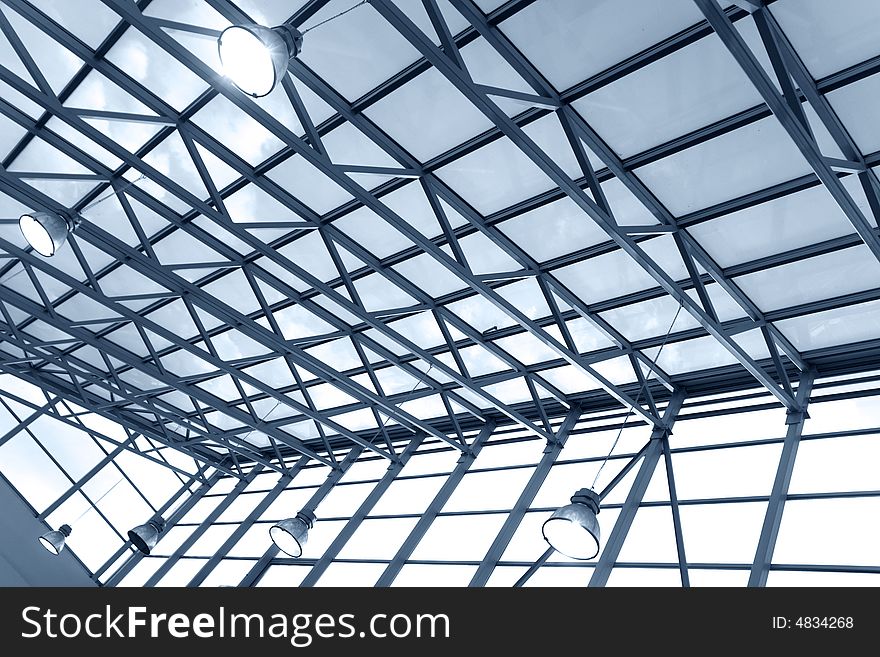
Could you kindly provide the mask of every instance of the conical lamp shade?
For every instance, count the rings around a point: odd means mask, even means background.
[[[307,511],[298,513],[296,517],[280,521],[270,528],[270,536],[274,544],[283,552],[296,559],[301,556],[305,545],[308,539],[308,531],[314,524],[315,516]]]
[[[290,59],[298,54],[302,43],[302,35],[292,26],[287,24],[272,28],[254,24],[230,26],[221,33],[217,41],[219,56],[225,76],[244,93],[253,97],[262,97],[270,93],[286,73]]]
[[[28,243],[36,252],[45,257],[52,257],[63,245],[75,226],[73,222],[58,214],[45,212],[28,212],[19,217],[19,227],[22,234]]]
[[[57,530],[52,530],[45,533],[38,538],[40,542],[46,550],[57,556],[64,548],[66,539],[71,533],[71,527],[65,523]]]
[[[160,535],[165,527],[165,522],[160,518],[158,518],[136,527],[128,532],[129,539],[138,550],[145,555],[149,555],[158,542]]]
[[[573,559],[586,560],[594,558],[599,553],[600,529],[597,517],[599,510],[600,500],[597,494],[589,489],[581,489],[571,499],[571,503],[556,510],[541,528],[546,541],[557,551]]]

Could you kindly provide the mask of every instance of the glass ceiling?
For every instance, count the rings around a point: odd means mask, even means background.
[[[699,0],[588,3],[577,0],[374,0],[308,33],[282,84],[262,100],[246,97],[221,76],[215,34],[234,23],[292,24],[304,30],[352,6],[353,0],[264,1],[256,0],[0,0],[0,363],[3,411],[0,471],[53,528],[80,514],[96,528],[72,534],[70,548],[99,583],[140,585],[487,584],[511,586],[545,550],[539,527],[548,513],[593,479],[622,422],[628,424],[597,484],[608,488],[600,521],[627,538],[618,554],[604,555],[578,583],[787,583],[877,572],[877,535],[856,539],[866,552],[835,555],[794,540],[825,503],[869,513],[880,483],[870,472],[818,487],[810,476],[834,458],[857,469],[874,448],[870,430],[880,426],[871,381],[880,364],[880,179],[880,135],[874,118],[880,97],[880,5],[867,1],[775,0],[766,6]],[[28,247],[16,224],[25,210],[65,211],[84,220],[52,259]],[[273,554],[266,527],[317,500],[319,522],[300,562]],[[155,556],[139,559],[125,540],[126,530],[160,511],[172,520]],[[572,563],[551,558],[529,583],[561,586]],[[779,481],[788,443],[804,435],[790,481]],[[766,543],[767,520],[786,499],[784,520]],[[747,526],[723,547],[713,535]]]

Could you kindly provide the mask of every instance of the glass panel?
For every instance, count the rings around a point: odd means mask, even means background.
[[[392,254],[414,247],[414,243],[369,209],[362,207],[335,221],[333,225],[345,235],[378,258],[384,258]],[[340,255],[344,254],[350,271],[363,267],[364,263],[350,254],[343,247],[339,247]]]
[[[585,303],[589,304],[610,298],[614,298],[631,292],[654,287],[654,279],[627,255],[621,251],[616,251],[556,270],[555,277],[581,298]]]
[[[345,524],[345,521],[326,521],[320,520],[309,533],[309,539],[303,550],[303,559],[316,559],[322,556]]]
[[[700,586],[715,587],[745,587],[748,581],[749,573],[748,569],[736,570],[716,570],[690,567],[688,571],[690,585],[694,587]],[[771,572],[767,585],[775,573]]]
[[[781,444],[765,445],[679,453],[672,454],[672,460],[678,497],[682,500],[707,498],[769,495],[775,476],[782,448]]]
[[[605,232],[594,222],[584,215],[583,211],[570,198],[566,197],[557,201],[544,205],[499,224],[499,229],[506,234],[527,253],[541,262],[604,242],[607,238]]]
[[[799,261],[735,278],[734,281],[763,312],[840,296],[859,291],[880,287],[880,264],[866,245],[854,247]]]
[[[880,7],[870,0],[852,0],[839,7],[829,5],[821,0],[788,0],[775,5],[771,10],[814,78],[819,78],[869,58],[880,52],[875,36],[880,28]]]
[[[159,582],[156,586],[163,587],[185,587],[207,562],[207,559],[180,559]]]
[[[629,340],[634,341],[665,334],[675,318],[674,331],[682,331],[698,327],[699,323],[689,313],[681,312],[676,316],[679,306],[677,302],[670,297],[664,296],[638,303],[619,307],[601,314],[611,325],[619,331]]]
[[[214,566],[210,573],[200,585],[202,587],[236,587],[242,580],[254,565],[253,561],[224,559]]]
[[[800,443],[789,488],[791,494],[833,491],[880,490],[880,476],[874,466],[880,453],[880,442],[877,435],[872,435],[816,440],[805,440]]]
[[[682,0],[676,0],[659,4],[650,0],[628,0],[624,8],[618,3],[584,3],[579,0],[541,0],[526,7],[501,24],[501,29],[550,81],[557,90],[562,90],[593,75],[687,27],[702,20],[702,16],[694,5]]]
[[[257,584],[258,587],[298,587],[309,571],[312,566],[288,565],[276,565],[269,566],[265,574]]]
[[[675,538],[671,507],[641,507],[637,511],[618,558],[621,562],[658,562],[677,563],[678,555]],[[614,568],[608,585],[623,585],[622,573],[628,573],[632,569]],[[670,574],[669,583],[663,585],[680,586],[682,581],[676,568],[668,571],[660,571]],[[627,581],[636,582],[636,572],[627,576]],[[611,583],[618,573],[618,583]]]
[[[470,510],[499,510],[512,508],[528,481],[531,474],[531,468],[483,472],[469,472],[464,476],[449,500],[443,508],[443,512]]]
[[[3,13],[20,39],[23,45],[55,93],[60,93],[83,64],[82,60],[57,42],[33,24],[14,11],[7,8]],[[100,14],[96,19],[96,24],[101,18]]]
[[[257,523],[250,527],[238,542],[232,547],[228,553],[230,557],[252,557],[257,558],[262,556],[273,544],[269,532],[272,523]]]
[[[429,255],[423,254],[396,265],[393,268],[431,296],[437,298],[465,288],[466,284],[457,276],[438,263]]]
[[[773,559],[776,564],[816,564],[831,563],[841,565],[880,566],[880,528],[868,519],[875,517],[880,510],[880,498],[850,498],[827,500],[790,500],[786,503],[780,527]]]
[[[475,208],[479,212],[485,216],[551,188],[553,181],[505,136],[437,170],[437,175]]]
[[[71,482],[26,432],[22,431],[0,446],[0,471],[39,513],[60,496],[71,486]]]
[[[375,486],[371,483],[343,485],[336,485],[319,506],[318,513],[321,517],[350,517],[356,510]]]
[[[669,374],[708,369],[738,362],[731,352],[712,336],[708,336],[680,342],[673,342],[665,345],[657,361],[658,367]],[[756,329],[745,333],[733,337],[752,359],[767,357],[767,347],[760,332]],[[643,351],[653,361],[659,351],[656,347]]]
[[[880,575],[864,573],[828,572],[780,571],[771,570],[768,575],[767,586],[798,587],[875,587],[880,586]]]
[[[58,3],[51,0],[34,0],[33,4],[44,13],[81,39],[94,49],[98,47],[118,21],[116,14],[97,0],[72,0],[62,3]]]
[[[339,553],[338,558],[343,559],[391,559],[405,540],[417,522],[417,518],[392,518],[388,519],[372,519],[364,520]]]
[[[418,53],[392,25],[369,7],[362,7],[337,19],[312,33],[309,38],[309,45],[300,56],[305,64],[312,69],[348,100],[356,99],[418,58]],[[335,15],[352,6],[348,0],[332,0],[313,15],[303,28]]]
[[[692,226],[686,229],[700,242],[719,265],[726,267],[850,234],[854,230],[824,186],[820,185],[732,213],[717,219]]]
[[[466,260],[474,274],[480,275],[484,274],[516,271],[522,268],[519,263],[482,233],[478,232],[462,238],[459,242]]]
[[[860,151],[864,153],[875,151],[880,147],[880,133],[874,123],[864,118],[864,109],[877,107],[880,100],[880,76],[873,75],[831,92],[827,96],[828,100],[855,142]],[[875,20],[880,26],[880,13]],[[872,50],[876,50],[876,46],[871,45]]]
[[[492,514],[490,515],[460,516],[446,516],[436,518],[430,528],[414,551],[411,558],[417,560],[434,560],[451,561],[482,560],[505,519],[505,514]]]
[[[751,564],[754,558],[767,504],[757,503],[737,503],[702,505],[681,505],[680,511],[685,549],[688,560],[697,563],[732,563]]]
[[[421,564],[405,564],[391,586],[398,587],[466,587],[477,570],[477,566],[447,565]]]
[[[683,412],[674,425],[674,432],[670,439],[670,444],[673,449],[685,447],[772,438],[783,438],[786,431],[784,408],[756,410],[743,414],[720,415],[697,418],[689,418]]]
[[[258,493],[239,495],[226,509],[218,518],[218,522],[242,522],[250,512],[254,509],[264,496]]]
[[[192,120],[209,134],[220,141],[234,153],[252,165],[262,162],[282,148],[284,144],[267,129],[224,97],[219,95],[193,116]]]
[[[169,556],[175,553],[186,539],[195,531],[196,526],[187,525],[189,526],[176,525],[171,527],[160,535],[160,539],[153,553],[154,555]]]
[[[433,67],[410,82],[397,88],[391,93],[369,107],[364,113],[392,138],[420,161],[425,162],[491,127],[491,122],[478,110],[445,78]],[[425,126],[442,126],[443,129],[425,130]]]
[[[680,574],[676,568],[658,569],[636,568],[625,568],[617,567],[612,570],[607,583],[608,587],[677,587],[681,586]]]
[[[296,15],[297,11],[305,4],[305,0],[239,0],[236,5],[250,16],[257,23],[263,25],[277,25],[286,21]]]
[[[105,452],[101,450],[97,443],[85,433],[49,417],[43,416],[31,423],[29,428],[37,436],[44,447],[58,461],[61,466],[73,479],[78,480],[84,476],[94,466],[105,457]]]
[[[572,104],[623,159],[761,103],[761,97],[715,33],[666,56],[576,101]]]
[[[276,499],[267,509],[260,518],[263,520],[269,520],[274,522],[283,519],[294,516],[305,504],[314,492],[314,488],[307,488],[303,489],[289,489],[280,493]]]
[[[119,586],[126,587],[142,587],[146,582],[158,569],[164,563],[164,559],[158,558],[147,557],[140,560],[136,566],[124,577]]]
[[[323,173],[299,156],[293,156],[285,160],[269,172],[268,176],[280,185],[288,193],[304,203],[310,208],[319,214],[323,214],[351,199],[351,195],[345,190]]]
[[[335,562],[330,565],[318,581],[316,586],[341,587],[373,587],[385,569],[385,564],[361,563],[343,563]]]
[[[866,303],[831,310],[777,322],[777,326],[801,352],[812,349],[873,339],[880,337],[880,302],[874,301]]]
[[[811,434],[827,432],[880,427],[880,397],[876,396],[836,400],[828,402],[814,403],[810,405],[810,418],[805,422],[804,433]]]
[[[579,562],[573,566],[563,567],[544,567],[539,569],[524,586],[531,587],[570,587],[583,588],[587,586],[590,580],[595,564]]]
[[[636,173],[674,215],[679,216],[809,173],[811,169],[775,117],[769,117],[639,168]]]
[[[169,54],[144,35],[133,28],[129,28],[107,54],[107,59],[136,80],[140,82],[177,110],[182,110],[207,88],[207,84]]]
[[[229,537],[235,529],[235,526],[229,525],[211,525],[204,532],[186,552],[187,557],[197,556],[211,558],[217,551]]]

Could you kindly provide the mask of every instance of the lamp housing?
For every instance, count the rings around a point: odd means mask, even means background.
[[[50,530],[39,537],[39,541],[44,548],[52,554],[57,555],[62,551],[65,545],[66,538],[70,536],[72,530],[69,525],[63,524],[56,530]]]
[[[164,530],[166,525],[165,521],[160,516],[132,529],[128,533],[128,538],[137,549],[145,555],[149,555],[158,542],[160,535]]]
[[[228,27],[222,31],[217,40],[218,52],[224,75],[240,90],[247,95],[257,98],[268,95],[285,75],[290,60],[299,54],[302,44],[302,34],[292,25],[284,24],[271,28],[255,24],[243,24]]]
[[[302,510],[293,518],[282,520],[271,527],[269,531],[273,543],[283,552],[294,558],[299,558],[308,539],[308,532],[313,526],[316,519],[315,515],[309,510]]]
[[[79,222],[65,213],[59,213],[39,211],[22,213],[19,219],[19,228],[26,241],[36,252],[45,257],[51,257],[63,246],[69,236],[75,229]]]
[[[571,497],[571,503],[559,508],[543,523],[542,530],[545,540],[557,551],[573,559],[586,560],[594,558],[599,553],[600,529],[597,517],[600,507],[600,496],[592,489],[582,488]]]

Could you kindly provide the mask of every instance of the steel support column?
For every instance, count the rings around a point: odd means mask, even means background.
[[[288,474],[282,476],[277,483],[238,526],[222,545],[217,549],[213,555],[190,581],[187,586],[194,587],[201,585],[219,563],[262,515],[277,498],[292,482],[309,460],[306,456],[300,457]]]
[[[797,398],[801,406],[799,411],[789,411],[786,421],[787,431],[776,475],[767,508],[754,560],[751,569],[748,583],[748,587],[765,587],[781,522],[790,482],[805,421],[808,417],[807,410],[811,390],[815,375],[815,371],[808,371],[802,375],[797,392]]]
[[[673,466],[670,449],[668,435],[662,437],[662,446],[667,478],[667,483],[670,499],[670,505],[676,542],[678,561],[682,587],[686,588],[690,587],[688,568],[682,530],[679,507],[675,483]]]
[[[512,538],[527,511],[567,441],[571,430],[576,424],[582,413],[581,408],[576,406],[568,414],[559,429],[553,442],[548,442],[541,459],[487,552],[470,582],[468,587],[481,587],[485,585]]]
[[[411,555],[431,526],[442,508],[446,503],[476,459],[484,444],[488,441],[495,429],[495,422],[491,419],[485,425],[471,445],[469,450],[461,455],[457,464],[401,546],[376,583],[376,587],[387,587],[391,585],[406,561]]]
[[[352,464],[357,460],[364,449],[359,445],[354,445],[343,460],[330,473],[324,481],[301,510],[313,512],[334,487]],[[239,587],[245,588],[256,586],[280,550],[273,544],[265,552],[240,582]]]
[[[363,521],[386,491],[423,441],[424,435],[417,435],[410,442],[400,456],[399,460],[390,464],[387,471],[354,513],[328,548],[313,566],[301,583],[300,587],[311,587],[315,585],[326,570],[360,526]]]
[[[195,492],[191,492],[190,496],[182,502],[166,520],[165,532],[174,526],[222,477],[221,471],[215,471]],[[112,587],[117,586],[122,580],[145,556],[139,551],[134,551],[127,561],[109,577],[104,586]],[[158,510],[158,515],[164,515],[189,489],[196,478],[195,476],[186,484]],[[97,578],[127,550],[131,547],[132,543],[128,542],[115,554],[95,573],[94,577]]]
[[[662,440],[667,436],[675,421],[684,399],[684,394],[678,391],[672,398],[664,414],[664,427],[654,429],[644,454],[642,463],[606,544],[597,562],[589,583],[590,587],[604,587],[616,561],[663,450]]]
[[[251,483],[262,470],[262,466],[258,464],[252,467],[247,476],[238,482],[233,488],[180,545],[161,565],[144,584],[145,587],[153,587],[177,564],[180,559],[213,524]]]

